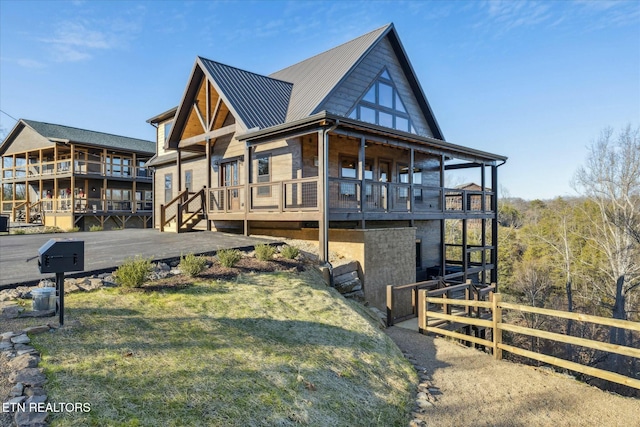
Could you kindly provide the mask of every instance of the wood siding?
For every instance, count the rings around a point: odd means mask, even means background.
[[[53,148],[54,143],[45,138],[29,127],[25,126],[7,148],[3,155],[7,156],[12,154],[21,153],[34,150],[49,148]]]

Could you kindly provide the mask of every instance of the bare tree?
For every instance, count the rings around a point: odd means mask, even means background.
[[[577,234],[573,206],[561,197],[551,202],[548,210],[547,208],[537,226],[532,229],[531,233],[533,238],[539,240],[545,244],[552,250],[552,255],[557,261],[559,265],[558,268],[563,274],[565,282],[565,289],[567,301],[567,311],[574,312],[573,289],[574,261],[573,235]],[[572,335],[573,321],[569,318],[566,323],[566,335]],[[566,344],[567,357],[571,360],[574,358],[571,344]]]
[[[605,129],[600,136],[589,148],[589,153],[585,165],[577,170],[573,184],[575,189],[597,205],[596,215],[591,216],[590,233],[589,239],[604,255],[606,260],[599,269],[610,282],[601,288],[614,303],[611,308],[613,317],[619,319],[626,319],[629,311],[628,303],[630,294],[640,286],[640,240],[637,235],[640,224],[640,127],[633,129],[628,126],[615,135],[612,128]],[[611,328],[610,343],[625,345],[625,332],[618,328]]]

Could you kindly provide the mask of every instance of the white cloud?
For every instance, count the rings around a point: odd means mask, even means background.
[[[115,43],[105,33],[93,28],[88,24],[80,23],[62,22],[53,37],[40,40],[52,46],[55,61],[61,62],[75,62],[85,60],[91,58],[94,51],[110,49],[115,47]]]
[[[536,26],[549,21],[555,20],[553,14],[549,11],[550,7],[549,3],[545,3],[525,1],[493,0],[483,3],[486,9],[487,15],[479,26],[488,26],[496,28],[499,33],[506,32],[521,27],[529,27]]]
[[[39,61],[27,58],[20,58],[14,61],[20,66],[26,68],[33,68],[33,69],[46,67],[47,66],[43,63]]]

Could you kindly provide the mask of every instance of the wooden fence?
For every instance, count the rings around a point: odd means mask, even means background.
[[[635,388],[640,390],[640,380],[605,370],[584,365],[556,357],[537,353],[502,342],[502,332],[504,331],[566,343],[640,359],[640,349],[597,341],[530,328],[507,323],[502,310],[515,310],[525,313],[530,313],[593,323],[599,325],[620,328],[640,333],[640,323],[629,321],[535,307],[503,302],[500,294],[493,294],[490,301],[466,300],[457,300],[427,295],[429,291],[420,289],[418,293],[418,323],[420,332],[437,334],[492,348],[495,359],[501,359],[504,351],[580,373]],[[478,335],[470,335],[470,328],[477,330],[492,330],[491,341]],[[448,314],[446,306],[464,306],[466,310],[461,314]],[[491,314],[490,318],[470,315],[470,308],[475,308],[477,313],[487,309]],[[442,305],[443,311],[429,310],[429,304]],[[466,327],[467,334],[456,332]],[[448,329],[445,324],[457,326]]]

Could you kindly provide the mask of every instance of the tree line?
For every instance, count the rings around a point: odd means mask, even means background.
[[[574,197],[527,201],[517,198],[503,197],[499,202],[499,272],[501,291],[514,300],[529,305],[640,322],[640,128],[628,126],[617,133],[608,128],[591,144],[586,161],[575,173],[572,185],[579,196]],[[636,359],[570,345],[560,345],[536,338],[527,338],[524,344],[532,350],[555,355],[590,366],[595,366],[640,379],[640,365]],[[523,315],[520,320],[529,327],[634,347],[640,347],[640,335],[618,328],[607,328],[569,320],[552,320],[542,315]],[[627,394],[638,393],[621,386],[608,385],[610,389]]]

